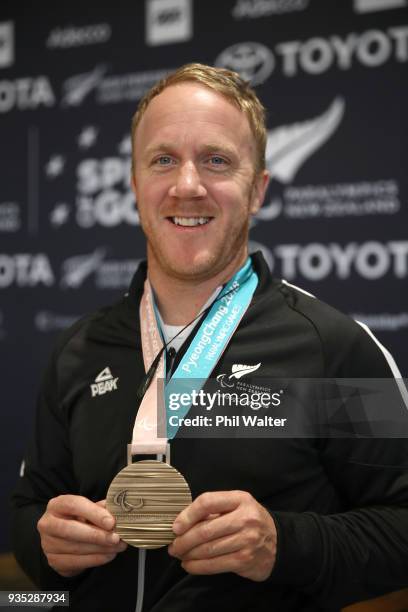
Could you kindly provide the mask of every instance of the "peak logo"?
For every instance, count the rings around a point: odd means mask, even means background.
[[[192,38],[192,5],[191,0],[147,0],[146,7],[146,43],[151,46],[187,41]]]
[[[14,286],[23,288],[27,287],[29,288],[41,285],[49,287],[55,285],[55,279],[48,255],[41,253],[39,254],[0,254],[0,289]]]
[[[221,374],[217,376],[217,381],[220,383],[221,387],[234,387],[234,382],[227,382],[229,381],[237,380],[258,370],[261,365],[261,361],[255,365],[233,364],[231,369],[232,373],[228,376],[227,374]]]
[[[92,397],[109,393],[117,389],[118,377],[114,378],[109,367],[105,367],[95,378],[95,382],[90,385],[91,393]]]
[[[252,75],[251,85],[255,85],[267,79],[277,68],[283,76],[290,78],[302,73],[313,75],[322,74],[334,68],[342,71],[351,70],[355,63],[368,68],[376,68],[391,60],[401,63],[408,62],[408,25],[404,25],[389,28],[385,31],[377,29],[368,30],[361,33],[352,32],[343,37],[333,35],[328,38],[314,37],[305,41],[295,40],[277,44],[272,51],[262,45],[254,47],[259,43],[246,42],[240,43],[228,48],[217,57],[215,65],[233,69],[246,79]],[[264,75],[269,71],[268,77]]]
[[[6,68],[14,64],[14,24],[11,20],[7,22],[0,22],[0,68]]]

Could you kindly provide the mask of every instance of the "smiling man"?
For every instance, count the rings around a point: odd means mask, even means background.
[[[282,280],[273,279],[260,253],[248,257],[249,218],[261,207],[268,180],[264,161],[266,137],[264,110],[253,90],[233,72],[192,63],[177,70],[155,86],[141,102],[132,124],[133,154],[132,184],[147,245],[147,262],[137,270],[128,293],[116,304],[85,317],[62,335],[46,374],[39,400],[35,433],[15,495],[14,535],[18,560],[40,587],[71,591],[71,609],[167,612],[202,611],[296,611],[337,610],[346,604],[407,586],[408,502],[407,447],[406,439],[313,438],[309,436],[215,439],[185,439],[178,430],[170,432],[171,462],[190,484],[193,500],[173,522],[174,540],[170,546],[142,553],[120,541],[104,501],[111,481],[125,465],[126,446],[131,440],[133,455],[162,454],[169,440],[160,437],[156,417],[156,378],[165,377],[169,386],[177,377],[226,378],[226,373],[253,372],[263,378],[389,378],[399,374],[393,359],[367,329]],[[96,384],[114,380],[100,392]]]
[[[216,287],[228,281],[248,257],[248,235],[250,215],[257,212],[262,203],[269,176],[264,167],[265,133],[261,133],[262,143],[258,147],[249,120],[243,121],[243,112],[232,100],[197,82],[180,79],[152,98],[148,105],[142,104],[133,121],[134,145],[134,168],[132,183],[137,200],[141,223],[147,239],[149,278],[156,292],[160,312],[167,323],[186,324],[194,317]],[[263,117],[261,104],[254,98],[252,102],[259,115],[256,121],[261,122]],[[181,305],[180,296],[188,288],[189,298]]]
[[[170,276],[188,280],[207,281],[219,277],[227,280],[246,259],[249,216],[257,212],[262,202],[267,179],[266,170],[255,173],[256,155],[255,144],[248,121],[242,121],[242,112],[220,94],[195,83],[186,82],[171,86],[153,99],[135,127],[135,165],[133,184],[138,201],[142,225],[148,240],[149,274],[163,269],[164,280]]]

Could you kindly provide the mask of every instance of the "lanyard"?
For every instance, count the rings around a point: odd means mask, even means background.
[[[153,379],[142,400],[136,417],[132,439],[132,449],[136,452],[152,453],[156,454],[165,452],[167,441],[177,434],[178,426],[171,426],[167,417],[170,393],[185,393],[191,396],[193,391],[199,392],[215,367],[249,306],[258,283],[258,279],[249,256],[245,263],[227,283],[203,320],[190,345],[170,380],[165,385],[164,380],[165,364],[163,355],[160,360]],[[141,336],[144,365],[147,372],[163,345],[150,282],[146,279],[140,307]],[[157,423],[158,384],[166,405],[166,423]],[[190,409],[191,403],[186,402],[177,413],[179,417],[184,417]],[[166,432],[166,437],[158,437],[158,429],[162,435]]]
[[[168,410],[170,393],[183,393],[191,396],[193,391],[199,392],[205,384],[229,343],[244,314],[249,306],[258,283],[258,278],[253,268],[249,257],[244,265],[227,284],[201,324],[199,329],[173,375],[165,386],[165,404]],[[182,419],[189,411],[192,404],[186,402],[177,410],[177,416]],[[171,426],[167,418],[167,437],[170,439],[174,438],[179,426]]]

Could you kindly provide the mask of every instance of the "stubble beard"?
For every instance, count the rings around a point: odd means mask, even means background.
[[[195,260],[191,260],[185,265],[178,263],[174,263],[166,252],[162,247],[160,240],[156,237],[152,240],[147,237],[148,233],[144,229],[147,240],[147,253],[148,263],[152,264],[154,262],[168,277],[173,278],[179,281],[192,282],[202,282],[210,279],[225,270],[235,259],[238,265],[242,263],[241,260],[247,252],[247,248],[249,229],[249,218],[246,218],[244,223],[235,230],[233,234],[228,233],[225,241],[216,245],[212,252],[200,253]],[[227,257],[223,257],[224,251],[227,251]]]

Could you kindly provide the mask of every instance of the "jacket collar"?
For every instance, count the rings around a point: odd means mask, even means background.
[[[134,274],[128,293],[118,302],[109,308],[100,311],[100,316],[92,320],[87,331],[88,338],[98,341],[102,341],[109,344],[122,345],[138,349],[141,345],[140,334],[139,307],[147,272],[147,263],[143,260]],[[268,293],[272,285],[276,286],[277,282],[271,280],[271,274],[262,253],[258,251],[251,255],[252,262],[259,279],[259,282],[253,298],[257,300]]]
[[[250,255],[254,268],[258,276],[259,280],[258,286],[254,295],[261,295],[267,290],[271,282],[271,273],[265,260],[261,252],[258,251]],[[134,275],[129,290],[129,297],[135,304],[139,304],[141,297],[147,272],[147,264],[144,260],[139,266]]]

